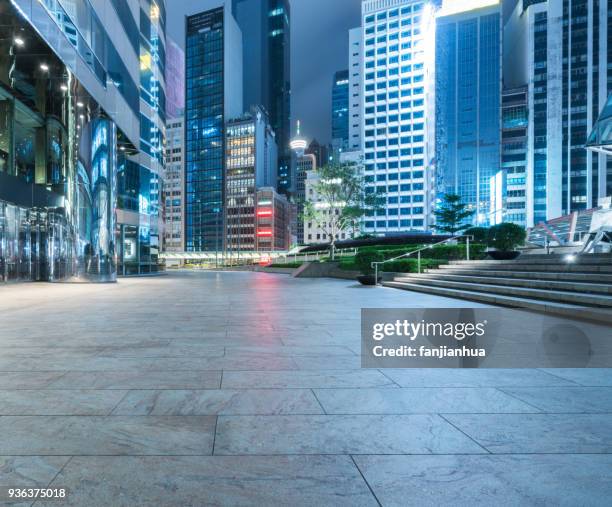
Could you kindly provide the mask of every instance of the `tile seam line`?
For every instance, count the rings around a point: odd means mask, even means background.
[[[349,456],[353,464],[361,477],[368,488],[373,497],[380,507],[382,507],[382,504],[376,495],[372,487],[367,480],[365,476],[355,460],[353,454],[349,455]]]
[[[482,449],[488,454],[493,454],[491,451],[484,446],[478,442],[471,436],[459,428],[445,417],[443,414],[440,413],[436,414],[436,415],[465,436]]]

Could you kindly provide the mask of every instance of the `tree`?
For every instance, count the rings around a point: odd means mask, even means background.
[[[468,209],[467,205],[461,201],[461,196],[454,194],[445,194],[443,202],[439,209],[434,210],[434,214],[436,218],[436,230],[454,235],[470,226],[464,222],[474,214],[474,210]]]
[[[499,251],[506,252],[512,251],[517,247],[523,244],[526,238],[526,232],[524,228],[514,223],[501,223],[490,228],[488,232],[488,246],[495,248]]]
[[[380,193],[366,193],[362,165],[353,162],[347,163],[330,162],[329,164],[315,170],[318,179],[313,185],[313,199],[307,198],[304,204],[304,219],[313,223],[329,237],[331,249],[331,259],[335,259],[335,245],[341,232],[348,232],[353,238],[359,231],[359,222],[366,213],[374,213],[383,208],[386,201],[384,195]]]

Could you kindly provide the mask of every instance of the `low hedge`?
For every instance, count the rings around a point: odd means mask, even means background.
[[[384,272],[413,273],[418,272],[418,258],[408,258],[386,263],[379,267],[379,271]],[[444,259],[437,259],[421,258],[421,270],[428,269],[434,269],[442,264],[446,264],[448,261]],[[352,261],[341,261],[339,265],[340,269],[348,271],[359,271],[359,267]]]
[[[428,259],[461,260],[465,260],[467,248],[465,244],[448,245],[437,245],[422,251],[421,256]],[[412,246],[397,248],[378,250],[383,256],[385,260],[399,256],[409,252],[415,251],[424,246],[422,245],[417,247]],[[472,243],[470,246],[470,258],[474,260],[484,259],[486,255],[486,245],[479,243]],[[370,247],[363,247],[358,251],[374,251],[378,249]],[[418,255],[415,252],[414,259]]]
[[[418,259],[414,258],[408,258],[406,259],[402,259],[395,261],[389,262],[381,266],[381,271],[387,272],[408,273],[418,273]],[[421,270],[438,268],[438,266],[447,262],[445,259],[433,259],[428,258],[424,259],[421,259]]]

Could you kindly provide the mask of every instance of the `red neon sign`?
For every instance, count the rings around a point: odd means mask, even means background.
[[[257,236],[264,237],[271,237],[272,235],[272,231],[268,230],[260,230],[257,232]]]
[[[267,210],[263,209],[265,210],[260,210],[257,212],[257,216],[262,217],[271,217],[273,213],[272,214],[272,210]]]

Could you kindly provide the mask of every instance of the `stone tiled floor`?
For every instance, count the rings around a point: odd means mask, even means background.
[[[389,289],[363,288],[347,281],[293,279],[287,276],[249,273],[175,273],[166,277],[123,280],[114,285],[21,285],[0,287],[0,487],[67,487],[70,497],[56,505],[92,506],[293,505],[607,505],[612,494],[612,370],[360,370],[359,351],[360,308],[365,307],[435,307],[474,306],[465,302]]]

